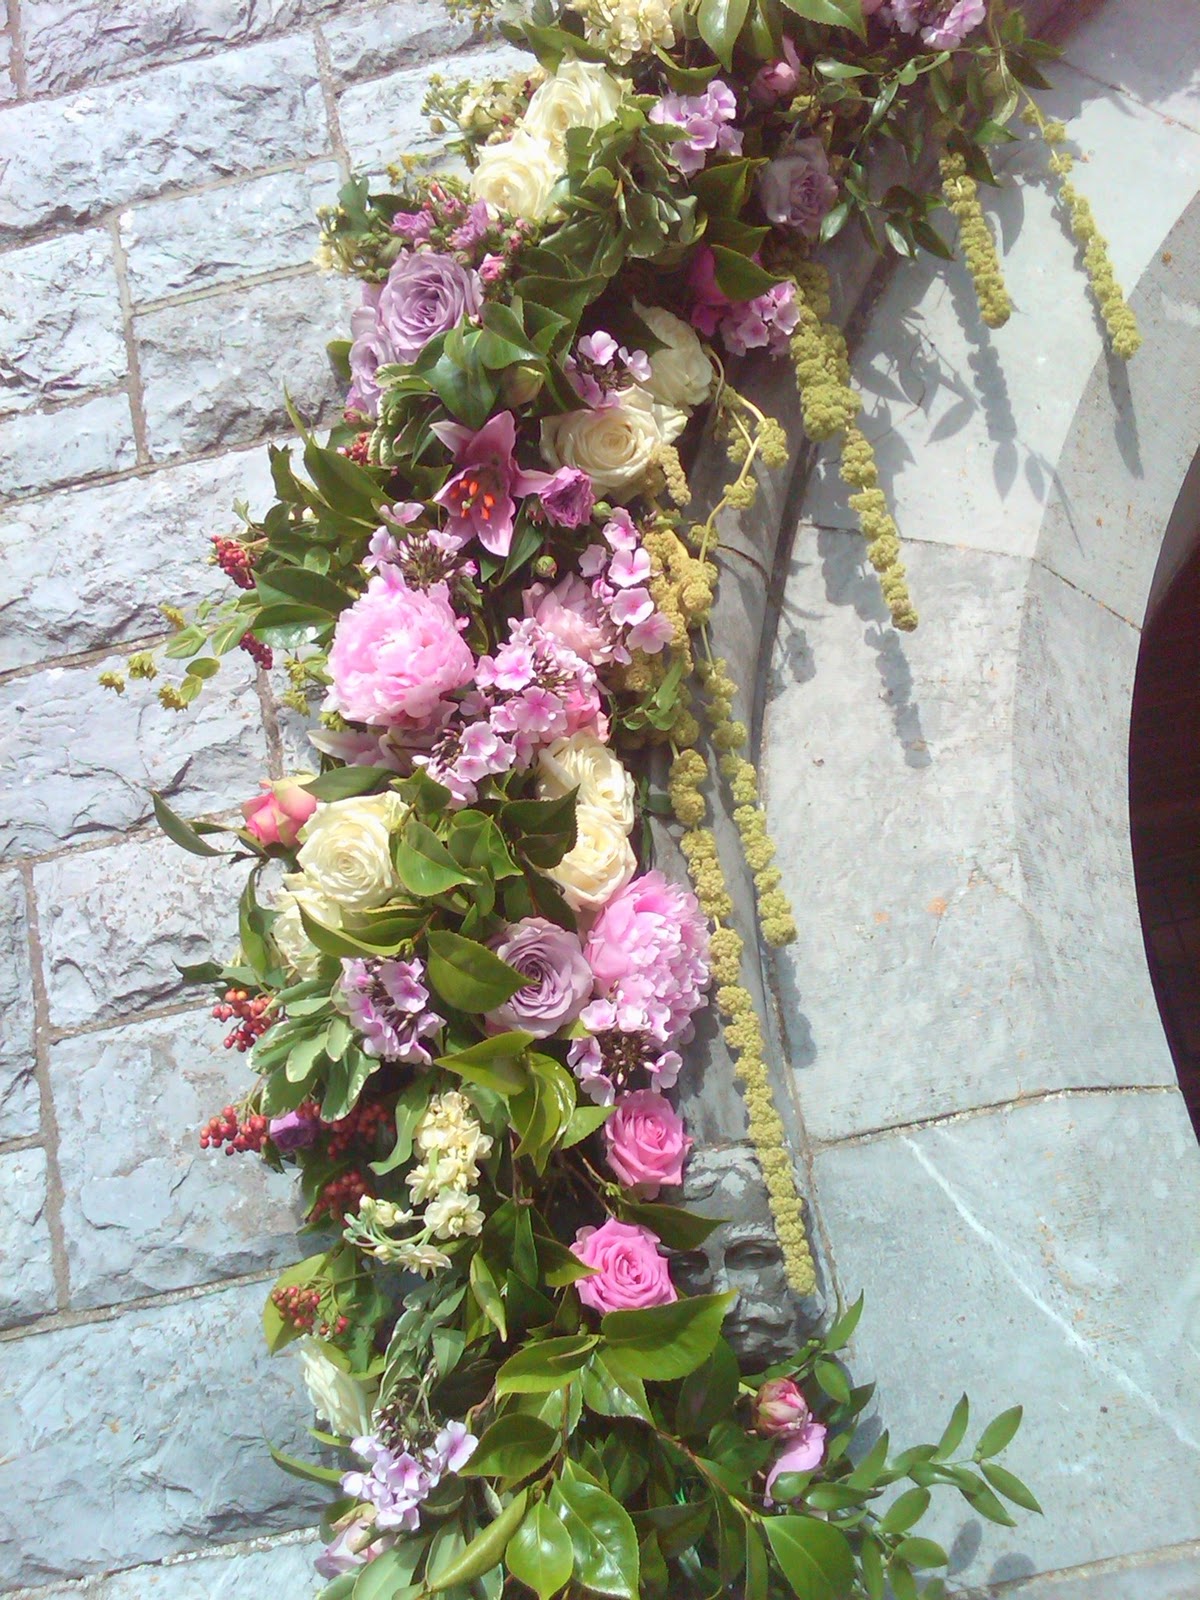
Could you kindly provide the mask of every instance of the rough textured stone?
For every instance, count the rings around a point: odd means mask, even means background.
[[[326,341],[348,326],[350,305],[357,299],[342,279],[310,274],[283,281],[267,283],[167,308],[138,317],[134,322],[143,379],[149,448],[155,459],[249,441],[273,427],[286,426],[283,388],[310,418],[335,403],[340,389],[325,352]]]
[[[55,1291],[50,1234],[44,1215],[46,1200],[46,1157],[42,1149],[32,1148],[0,1155],[0,1191],[5,1199],[0,1211],[0,1258],[5,1264],[0,1278],[0,1327],[6,1327],[55,1309]]]
[[[35,867],[34,876],[52,1026],[65,1029],[114,1018],[184,997],[185,989],[174,965],[199,962],[232,946],[236,939],[236,901],[245,875],[234,865],[186,853],[162,836],[54,858]]]
[[[75,668],[51,668],[0,686],[0,853],[32,853],[131,827],[152,814],[150,789],[160,790],[184,812],[210,812],[255,789],[265,760],[260,710],[246,662],[239,656],[226,666],[225,672],[186,714],[163,710],[147,685],[135,683],[123,698],[100,686],[97,674],[109,667],[124,668],[123,657]]]
[[[470,42],[471,28],[464,20],[450,17],[440,5],[431,5],[421,0],[401,0],[391,4],[371,3],[329,18],[322,26],[335,87],[340,89],[353,82],[389,72],[418,59],[444,56]]]
[[[31,493],[124,470],[135,465],[136,453],[129,399],[125,392],[111,393],[47,414],[26,411],[0,423],[0,498]]]
[[[72,399],[90,391],[111,388],[126,377],[127,363],[111,237],[94,229],[75,236],[56,238],[0,257],[0,302],[6,310],[0,321],[0,413],[26,410],[42,402]]]
[[[34,1078],[34,1009],[28,943],[24,886],[15,872],[0,875],[0,1140],[28,1137],[39,1130],[39,1094]]]
[[[243,1056],[221,1047],[226,1028],[205,1010],[60,1041],[51,1050],[50,1073],[59,1129],[59,1155],[64,1191],[63,1224],[70,1266],[71,1305],[84,1308],[216,1280],[296,1259],[295,1232],[302,1221],[293,1174],[272,1173],[256,1158],[200,1149],[197,1134],[209,1117],[243,1093],[250,1079]]]
[[[257,449],[26,502],[11,508],[0,522],[0,670],[162,633],[166,627],[158,607],[162,601],[188,606],[206,595],[231,593],[228,580],[204,559],[210,534],[235,530],[234,501],[244,499],[254,513],[266,510],[273,498],[266,448]]]
[[[22,17],[26,43],[26,70],[30,93],[61,93],[84,83],[113,77],[127,70],[178,60],[302,25],[308,19],[334,8],[340,0],[158,0],[150,6],[143,0],[22,0]]]
[[[879,1379],[878,1408],[899,1448],[932,1437],[963,1389],[970,1393],[977,1423],[1018,1401],[1025,1407],[1025,1424],[1004,1460],[1030,1484],[1046,1511],[1045,1518],[1022,1516],[1015,1530],[994,1527],[947,1498],[928,1531],[954,1553],[952,1571],[981,1585],[1200,1537],[1200,1502],[1195,1493],[1200,1431],[1200,1360],[1195,1257],[1191,1232],[1179,1223],[1200,1204],[1200,1163],[1191,1126],[1176,1090],[1066,1097],[819,1153],[815,1180],[825,1222],[837,1244],[837,1276],[850,1299],[865,1285],[868,1303],[852,1348],[856,1379]]]
[[[312,40],[295,37],[147,73],[129,82],[90,89],[67,101],[29,103],[0,112],[0,144],[7,156],[0,177],[0,239],[17,237],[44,225],[85,222],[106,210],[173,188],[323,154],[330,144]]]
[[[1189,1550],[1161,1551],[1144,1560],[1125,1562],[1102,1568],[1091,1566],[1071,1572],[1051,1574],[999,1590],[972,1591],[961,1600],[1194,1600],[1200,1592],[1200,1550],[1194,1547]]]
[[[270,1600],[307,1596],[318,1582],[313,1566],[320,1545],[316,1537],[306,1533],[269,1542],[256,1540],[256,1548],[201,1552],[153,1566],[137,1568],[100,1579],[89,1579],[39,1591],[38,1600],[165,1600]]]
[[[266,1285],[253,1283],[92,1324],[29,1336],[6,1347],[0,1370],[0,1584],[33,1584],[150,1561],[209,1542],[312,1523],[321,1497],[274,1466],[265,1442],[308,1455],[304,1432],[306,1408],[295,1362],[266,1355],[259,1322]],[[69,1506],[69,1515],[33,1517],[27,1507]]]
[[[11,37],[5,32],[0,32],[0,105],[16,97],[17,92],[11,69],[12,55]]]
[[[340,180],[336,164],[323,162],[305,170],[281,172],[177,199],[158,201],[120,214],[119,224],[130,291],[134,305],[310,262],[317,244],[316,207],[334,201]]]

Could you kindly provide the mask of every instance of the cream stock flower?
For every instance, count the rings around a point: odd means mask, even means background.
[[[667,50],[676,42],[671,0],[571,0],[572,8],[582,13],[588,40],[603,47],[612,60],[620,64],[628,63],[635,54],[647,52],[655,47]]]
[[[636,861],[622,826],[608,811],[592,805],[578,805],[576,812],[577,837],[575,846],[546,874],[558,884],[570,907],[578,913],[598,912],[614,894],[628,883],[636,870]]]
[[[444,1190],[426,1207],[425,1218],[426,1225],[439,1240],[478,1235],[483,1230],[484,1215],[477,1195],[454,1190]]]
[[[562,174],[561,166],[545,142],[519,127],[510,139],[484,148],[470,180],[471,196],[512,215],[531,221],[541,220],[550,209],[552,191]]]
[[[328,1422],[333,1432],[348,1439],[370,1434],[371,1410],[376,1390],[376,1385],[365,1387],[333,1363],[323,1352],[319,1341],[309,1335],[295,1341],[295,1349],[300,1358],[302,1374],[312,1405],[318,1416]]]
[[[695,407],[707,399],[712,389],[713,366],[696,334],[689,325],[662,307],[643,305],[635,300],[636,313],[664,347],[650,355],[651,376],[645,387],[656,400],[670,407]]]
[[[658,404],[644,389],[636,386],[623,392],[617,404],[565,413],[543,419],[541,434],[542,455],[552,467],[573,466],[590,474],[594,487],[620,502],[632,498],[639,490],[660,446],[676,438],[686,424],[686,414]]]
[[[403,820],[408,808],[398,796],[391,792],[376,796],[350,798],[321,805],[302,830],[298,859],[305,889],[315,890],[346,912],[360,912],[384,903],[399,887],[392,862],[389,835]],[[293,877],[288,887],[298,887]]]
[[[541,750],[538,759],[537,792],[539,798],[555,798],[578,788],[578,803],[606,811],[628,835],[633,826],[635,786],[632,777],[609,747],[589,732],[579,732],[567,738],[560,738]]]
[[[556,73],[536,90],[519,125],[536,138],[558,159],[564,159],[566,133],[571,128],[598,129],[614,119],[622,97],[621,85],[600,65],[573,60],[563,60]]]

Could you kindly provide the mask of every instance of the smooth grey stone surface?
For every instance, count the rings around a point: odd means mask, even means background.
[[[340,6],[322,25],[322,33],[328,50],[333,84],[338,90],[350,83],[392,72],[402,66],[444,56],[467,45],[472,37],[471,27],[465,20],[451,16],[443,7],[424,0],[400,0],[396,3],[372,2],[355,8]]]
[[[59,1156],[64,1188],[63,1221],[73,1307],[98,1306],[290,1263],[299,1254],[295,1235],[303,1220],[294,1173],[272,1173],[254,1155],[200,1149],[199,1135],[207,1120],[243,1094],[248,1077],[244,1056],[222,1047],[231,1024],[215,1020],[206,1009],[65,1039],[51,1047],[49,1073],[59,1127]]]
[[[46,1157],[40,1148],[32,1148],[0,1154],[0,1263],[0,1327],[8,1327],[55,1309],[55,1287],[49,1231],[45,1216],[46,1194]]]

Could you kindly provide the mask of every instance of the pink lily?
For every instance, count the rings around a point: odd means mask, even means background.
[[[514,415],[507,410],[493,417],[477,432],[451,420],[433,424],[433,431],[454,453],[457,470],[433,500],[451,513],[446,531],[464,541],[476,536],[483,547],[496,556],[506,557],[511,547],[516,507],[514,500],[542,489],[548,474],[522,471],[514,459],[516,431]]]

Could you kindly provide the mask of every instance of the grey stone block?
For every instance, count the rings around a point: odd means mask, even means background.
[[[236,530],[235,500],[245,499],[253,513],[265,510],[274,500],[266,449],[262,448],[25,502],[11,508],[0,522],[0,670],[164,633],[166,625],[158,608],[163,601],[189,607],[205,596],[230,594],[229,580],[205,560],[210,534]]]
[[[36,1135],[39,1127],[39,1095],[34,1076],[34,1008],[24,886],[15,872],[0,875],[0,1141]]]
[[[252,1153],[230,1156],[198,1146],[199,1132],[209,1117],[242,1095],[254,1079],[241,1055],[221,1047],[228,1028],[204,1010],[64,1040],[51,1047],[50,1080],[55,1104],[64,1195],[63,1225],[69,1261],[72,1306],[89,1307],[209,1282],[294,1260],[302,1214],[296,1203],[295,1175],[271,1173]]]
[[[0,1194],[4,1195],[0,1212],[0,1258],[5,1264],[0,1278],[0,1327],[6,1327],[55,1310],[55,1288],[50,1235],[45,1216],[47,1170],[45,1152],[37,1147],[0,1155]]]
[[[84,401],[49,414],[33,411],[17,414],[0,424],[0,499],[51,489],[64,484],[115,473],[131,467],[137,462],[129,399],[125,392],[120,391]]]
[[[302,1534],[273,1542],[261,1541],[262,1548],[234,1550],[202,1551],[153,1566],[142,1566],[103,1578],[85,1580],[38,1591],[38,1600],[183,1600],[298,1600],[314,1592],[319,1581],[313,1567],[321,1546],[316,1536]]]
[[[151,1561],[204,1544],[312,1524],[322,1497],[276,1468],[267,1452],[267,1440],[292,1453],[309,1454],[302,1423],[307,1411],[295,1361],[266,1355],[259,1323],[266,1285],[251,1283],[94,1323],[29,1336],[7,1346],[0,1370],[0,1584],[37,1584]],[[68,1507],[61,1516],[31,1515],[30,1507]]]
[[[92,88],[67,101],[32,102],[0,112],[0,144],[7,156],[0,177],[0,239],[14,238],[48,225],[86,222],[107,210],[171,189],[327,153],[330,143],[312,40],[299,35],[145,73],[132,81]]]
[[[177,199],[158,201],[120,214],[119,226],[131,296],[136,305],[285,268],[301,266],[311,261],[318,241],[315,208],[334,201],[341,176],[335,163],[322,163],[302,170],[281,172]]]
[[[77,235],[53,239],[0,257],[0,374],[0,414],[27,410],[41,403],[74,399],[90,391],[110,389],[126,377],[127,363],[111,237],[96,229]]]
[[[162,791],[184,812],[209,813],[255,791],[265,760],[260,710],[248,664],[238,655],[192,710],[182,713],[163,710],[147,685],[135,682],[121,698],[99,685],[98,674],[107,667],[124,668],[123,657],[73,668],[52,668],[0,684],[0,853],[32,854],[129,828],[152,814],[151,789]]]
[[[246,442],[273,428],[286,426],[284,387],[304,414],[314,420],[337,403],[341,389],[327,358],[325,342],[348,329],[350,307],[357,299],[343,279],[311,274],[228,292],[138,316],[135,325],[143,382],[149,448],[156,459]]]
[[[115,1018],[183,998],[186,992],[175,966],[223,956],[236,945],[237,899],[244,881],[244,870],[233,865],[188,854],[161,836],[86,852],[70,853],[35,866],[34,879],[52,1026],[63,1030]]]
[[[1092,1567],[1071,1572],[1045,1575],[1029,1582],[973,1594],[963,1600],[1038,1600],[1194,1600],[1200,1593],[1200,1550],[1186,1551],[1161,1551],[1143,1560],[1130,1561],[1099,1569]]]
[[[17,92],[11,69],[12,52],[11,37],[6,33],[0,33],[0,105],[16,98]]]
[[[338,90],[355,81],[384,74],[419,59],[444,56],[470,42],[471,28],[464,20],[451,17],[441,6],[431,5],[424,0],[403,0],[390,4],[370,3],[329,18],[321,27],[327,45],[334,84]]]
[[[82,84],[110,78],[129,70],[175,61],[296,26],[335,7],[339,0],[154,0],[23,0],[22,17],[26,48],[26,72],[31,93],[61,93]]]
[[[992,1526],[948,1497],[927,1530],[952,1551],[956,1576],[984,1585],[1200,1537],[1200,1505],[1195,1492],[1200,1430],[1200,1343],[1197,1339],[1197,1272],[1192,1231],[1181,1224],[1200,1204],[1200,1152],[1181,1100],[1174,1090],[1069,1096],[818,1153],[815,1183],[826,1223],[837,1244],[837,1272],[845,1295],[869,1290],[851,1361],[858,1381],[879,1378],[878,1412],[899,1448],[933,1436],[963,1389],[971,1395],[976,1423],[1019,1401],[1026,1408],[1023,1428],[1003,1460],[1029,1483],[1045,1509],[1044,1519],[1022,1515],[1013,1531]]]

